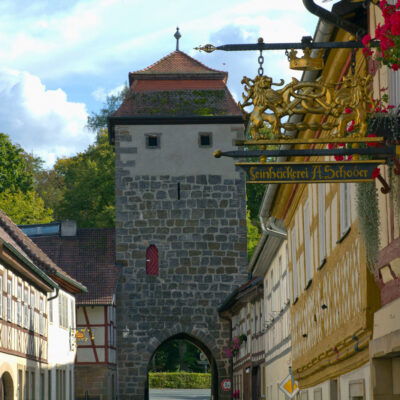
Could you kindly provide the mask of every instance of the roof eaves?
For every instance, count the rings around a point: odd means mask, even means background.
[[[71,278],[65,274],[59,272],[58,270],[54,271],[54,275],[61,279],[62,279],[78,289],[82,292],[85,293],[89,292],[88,291],[86,287],[78,282],[72,278]]]
[[[11,244],[0,239],[1,243],[5,247],[11,252],[21,261],[36,274],[40,276],[44,281],[52,287],[56,289],[60,288],[59,287],[57,283],[53,281],[50,277],[39,268],[30,261],[22,254]]]

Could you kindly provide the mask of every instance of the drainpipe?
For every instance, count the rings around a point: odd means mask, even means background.
[[[59,295],[59,289],[57,286],[56,290],[56,294],[53,296],[47,299],[47,301],[50,301],[58,297]]]
[[[303,0],[303,3],[306,9],[311,13],[315,15],[321,19],[334,25],[354,35],[359,39],[360,39],[367,33],[365,29],[357,25],[352,23],[336,14],[325,9],[316,4],[315,4],[314,0]]]
[[[231,382],[230,397],[232,397],[233,393],[233,357],[230,357],[230,361],[229,374]],[[230,341],[232,341],[232,331],[233,333],[232,319],[228,317],[226,317],[220,314],[220,318],[229,322],[230,331],[229,338],[230,336]],[[219,391],[219,386],[218,389]]]

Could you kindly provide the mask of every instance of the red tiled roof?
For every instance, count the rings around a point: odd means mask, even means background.
[[[226,79],[227,75],[227,72],[215,70],[208,67],[181,51],[174,51],[148,67],[138,71],[130,73],[130,76],[156,74],[203,74],[210,74],[214,75],[217,73]]]
[[[2,228],[0,231],[0,237],[6,242],[10,243],[30,261],[50,276],[56,272],[68,281],[72,281],[72,283],[78,287],[82,286],[80,282],[76,280],[49,258],[29,237],[24,234],[21,230],[4,212],[0,210],[0,227]]]
[[[138,117],[165,117],[169,118],[213,116],[243,116],[226,85],[228,74],[208,67],[181,51],[175,51],[146,68],[138,71],[129,73],[129,91],[120,107],[111,117],[123,118]]]
[[[112,304],[116,286],[119,270],[115,265],[115,232],[114,228],[85,228],[83,229],[78,229],[76,236],[68,237],[63,237],[58,235],[54,235],[33,237],[32,240],[53,260],[71,275],[86,285],[89,292],[77,295],[77,304]]]

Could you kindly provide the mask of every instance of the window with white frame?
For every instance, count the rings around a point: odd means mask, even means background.
[[[303,208],[303,215],[304,237],[304,241],[305,263],[305,269],[306,284],[307,286],[313,276],[312,272],[311,257],[310,233],[310,215],[309,204],[308,199]]]
[[[22,324],[22,285],[20,284],[18,284],[17,289],[17,323],[20,327]]]
[[[29,327],[29,308],[28,310],[29,302],[29,298],[28,287],[25,287],[24,290],[24,303],[23,307],[24,311],[23,310],[24,316],[24,326],[27,330]]]
[[[292,272],[293,284],[292,282],[293,288],[293,301],[295,301],[298,297],[298,283],[297,266],[296,245],[296,233],[294,227],[291,232],[291,237],[292,263]]]
[[[12,320],[12,281],[13,280],[9,279],[7,281],[7,320],[10,321]]]
[[[44,300],[42,296],[40,296],[39,303],[39,331],[40,335],[44,335]]]
[[[29,329],[32,331],[34,331],[34,317],[35,299],[35,293],[33,289],[31,287],[30,296],[30,314]]]
[[[350,227],[351,223],[350,194],[350,183],[341,183],[340,186],[340,231],[342,236],[347,232]]]
[[[51,300],[49,301],[48,301],[49,317],[49,322],[52,323],[53,323],[54,319],[53,315],[54,311],[54,305],[53,307],[54,302]]]
[[[68,312],[68,299],[66,295],[60,293],[59,298],[59,323],[60,327],[67,328],[69,327],[69,320],[68,322],[69,317]]]
[[[322,264],[326,256],[326,247],[325,243],[326,239],[325,224],[325,188],[324,184],[319,183],[318,186],[318,209],[319,243],[319,264]]]

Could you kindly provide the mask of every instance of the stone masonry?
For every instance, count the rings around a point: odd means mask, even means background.
[[[116,158],[117,262],[123,267],[117,292],[119,395],[121,399],[143,400],[145,396],[148,365],[158,346],[175,335],[184,334],[202,344],[211,364],[215,361],[214,379],[219,387],[222,379],[229,377],[229,362],[223,355],[223,348],[229,343],[229,323],[219,318],[217,309],[231,292],[246,280],[246,266],[247,260],[246,235],[245,181],[243,172],[235,171],[236,179],[230,179],[218,174],[181,176],[161,175],[135,175],[135,155],[138,149],[131,145],[133,135],[116,128],[115,148]],[[159,252],[159,276],[146,276],[146,250],[149,245],[156,245]],[[214,393],[214,399],[228,399],[230,394]]]

